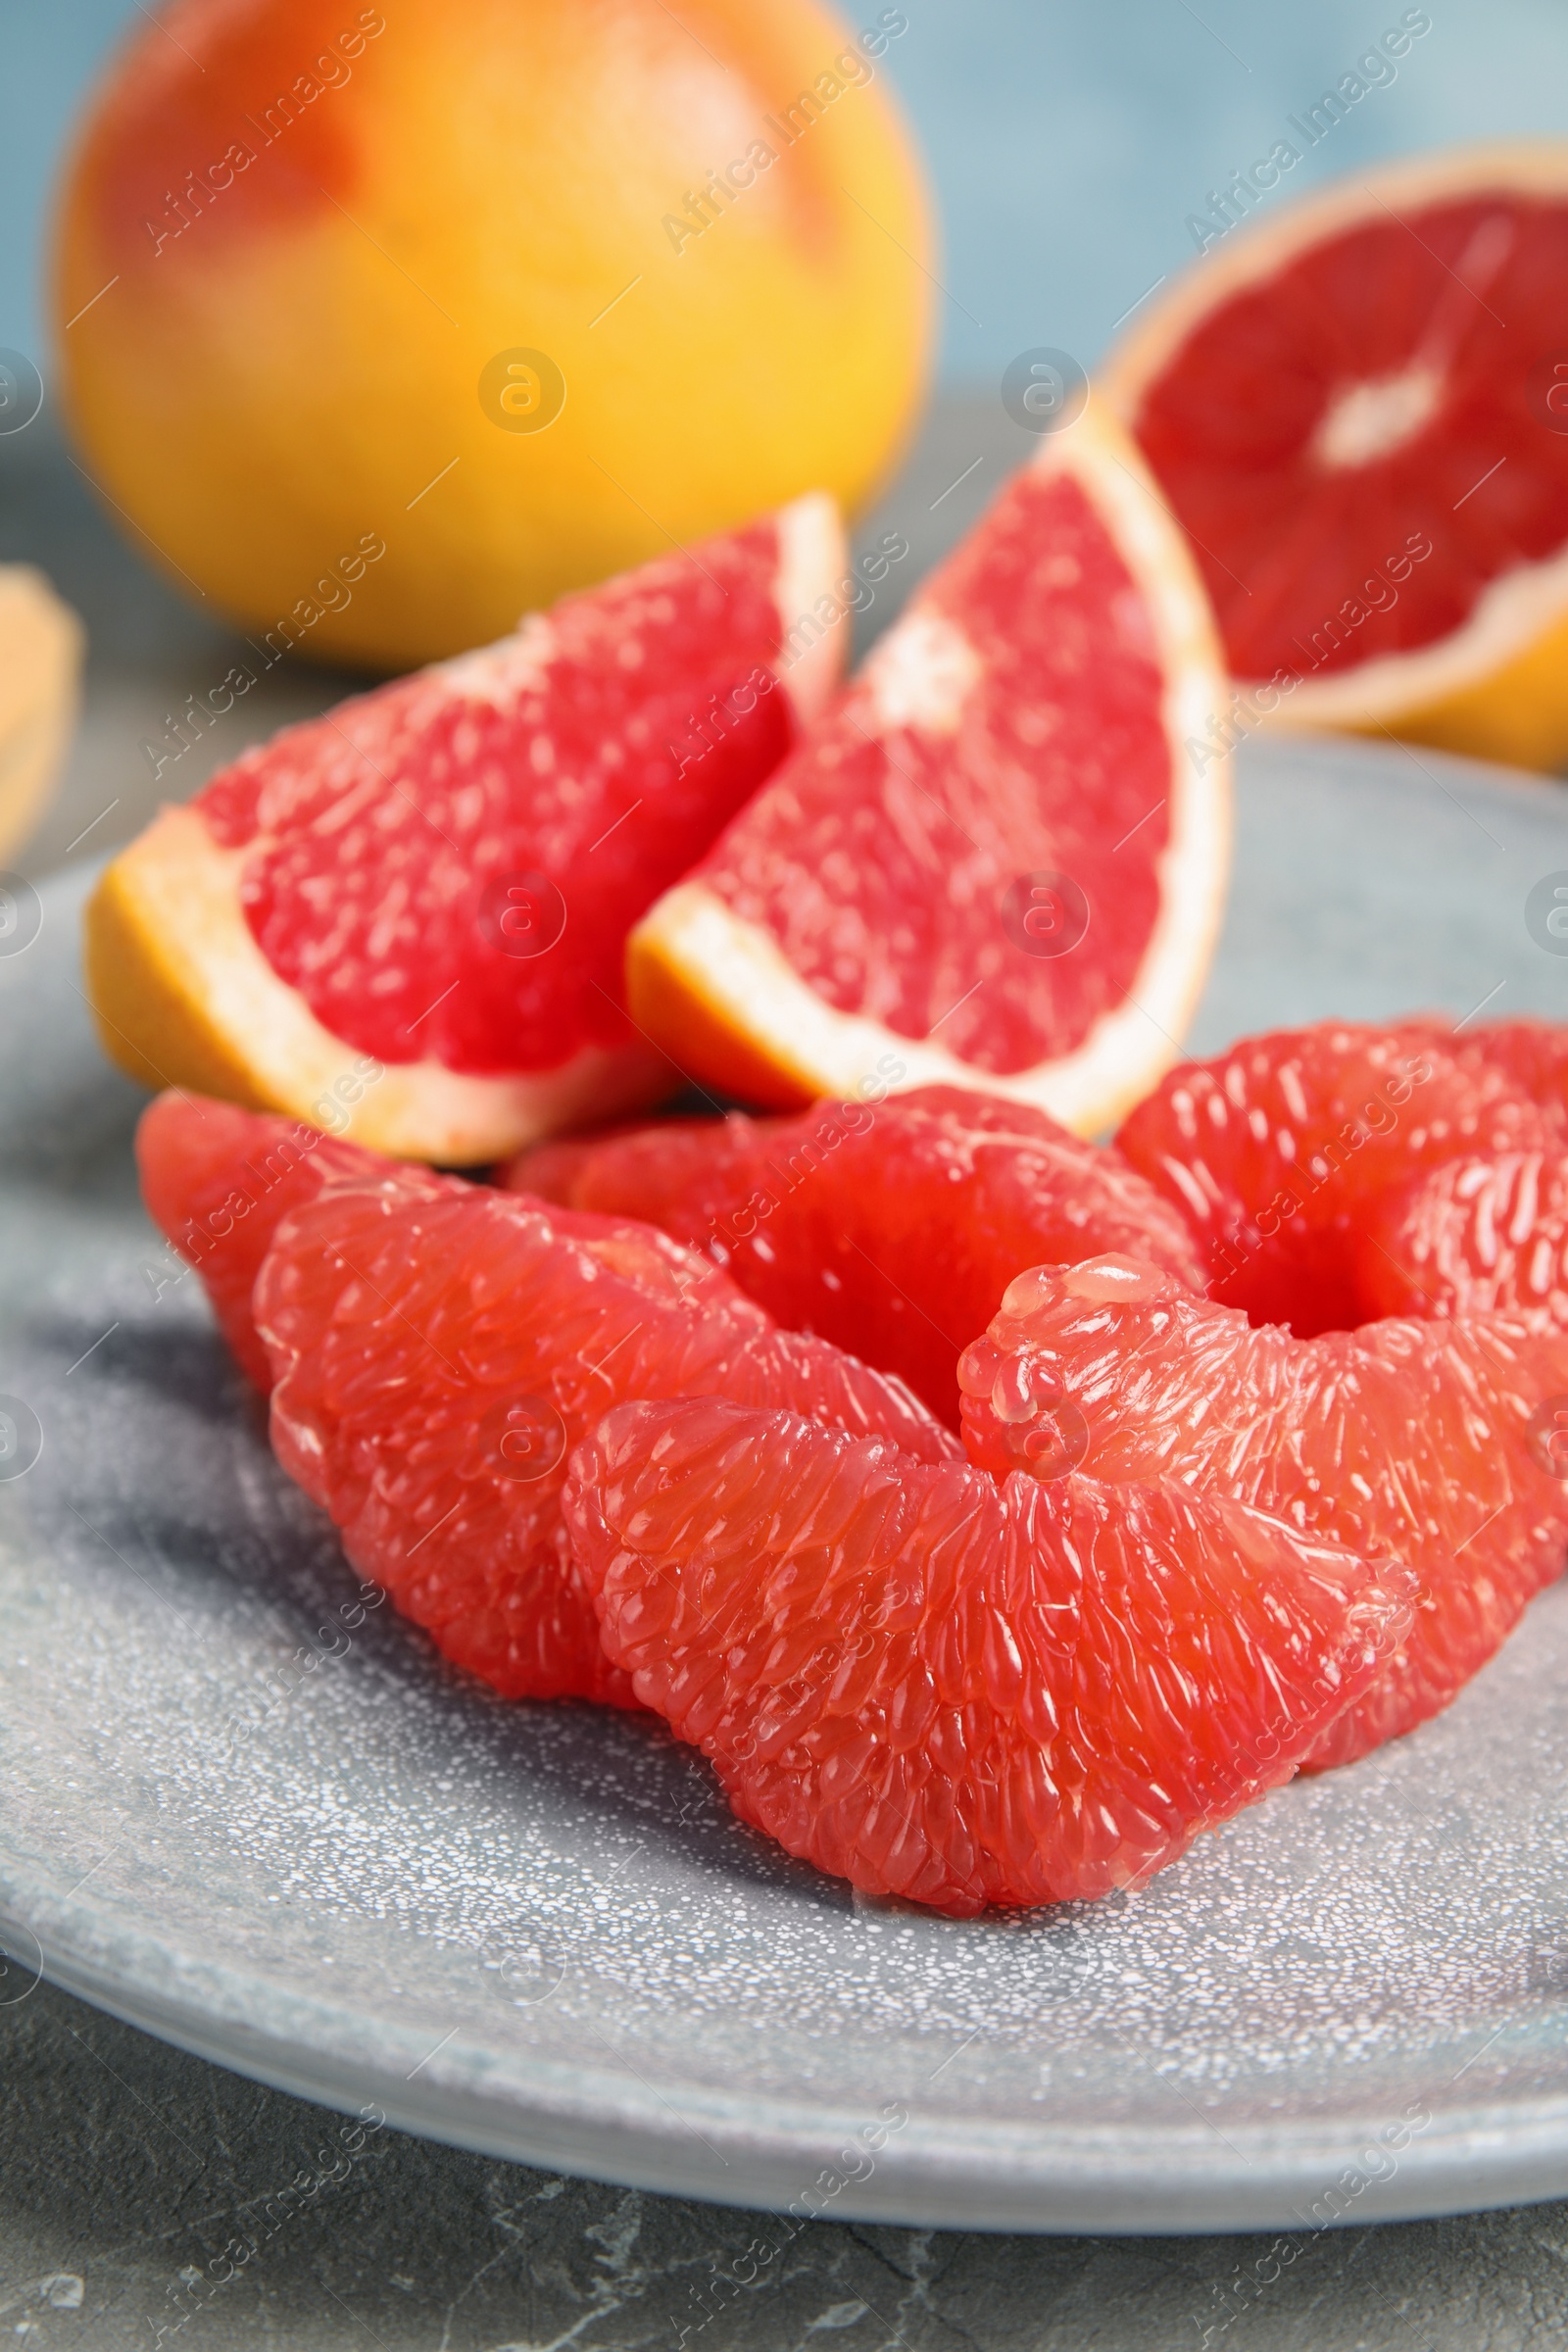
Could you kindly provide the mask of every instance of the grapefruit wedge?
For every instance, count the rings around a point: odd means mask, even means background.
[[[1544,769],[1568,753],[1568,144],[1537,143],[1441,154],[1363,175],[1228,233],[1160,300],[1144,310],[1101,374],[1101,391],[1136,436],[1193,547],[1212,598],[1240,696],[1210,746],[1258,722],[1380,731]]]
[[[1142,1095],[1173,1057],[1210,961],[1228,863],[1229,811],[1226,762],[1191,751],[1221,705],[1220,660],[1206,601],[1183,542],[1130,442],[1092,403],[1071,426],[1049,437],[877,647],[857,679],[689,875],[655,905],[628,943],[628,993],[634,1018],[683,1066],[737,1097],[776,1107],[931,1084],[968,1086],[1041,1108],[1082,1135],[1102,1128]]]
[[[563,1125],[655,1100],[678,1080],[624,1010],[621,947],[630,924],[750,796],[832,689],[846,629],[813,616],[843,569],[841,532],[831,500],[814,494],[754,525],[646,565],[526,620],[513,637],[392,684],[283,733],[219,773],[190,807],[168,808],[108,869],[86,914],[87,984],[108,1053],[134,1076],[302,1118],[387,1153],[462,1165],[488,1161]]]

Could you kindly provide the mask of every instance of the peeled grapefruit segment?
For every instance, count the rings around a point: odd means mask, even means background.
[[[818,1333],[906,1380],[938,1416],[958,1426],[957,1352],[992,1320],[1009,1280],[1035,1263],[1068,1263],[1108,1250],[1136,1250],[1197,1286],[1203,1278],[1182,1217],[1114,1153],[1074,1137],[1039,1108],[956,1088],[928,1087],[876,1103],[822,1102],[796,1118],[656,1122],[617,1136],[544,1144],[514,1162],[503,1181],[579,1208],[643,1216],[710,1257],[784,1325]]]
[[[886,1444],[855,1440],[781,1412],[757,1413],[710,1401],[627,1404],[609,1414],[575,1458],[566,1510],[607,1650],[641,1699],[712,1759],[737,1813],[794,1853],[870,1893],[909,1898],[954,1914],[1099,1895],[1144,1882],[1208,1828],[1290,1775],[1324,1728],[1366,1687],[1403,1617],[1407,1583],[1240,1506],[1170,1488],[990,1478],[959,1465],[917,1465]]]
[[[1205,975],[1221,907],[1230,840],[1225,762],[1187,749],[1217,706],[1221,670],[1207,607],[1185,548],[1128,441],[1091,405],[1071,427],[1050,436],[871,655],[861,673],[695,868],[640,922],[628,945],[628,994],[634,1017],[680,1064],[733,1095],[775,1107],[927,1084],[965,1085],[1031,1104],[1088,1135],[1127,1108],[1169,1062]]]
[[[1106,1256],[1066,1271],[1042,1268],[1018,1278],[987,1335],[967,1348],[959,1369],[970,1458],[999,1475],[1036,1463],[1054,1473],[1066,1431],[1083,1473],[1104,1482],[1177,1480],[1207,1495],[1227,1494],[1371,1560],[1402,1560],[1422,1586],[1412,1626],[1377,1681],[1305,1759],[1313,1769],[1348,1761],[1441,1710],[1502,1642],[1534,1592],[1561,1572],[1568,1549],[1568,1487],[1549,1474],[1539,1451],[1532,1416],[1568,1393],[1568,1332],[1536,1333],[1500,1315],[1446,1323],[1387,1320],[1302,1342],[1185,1291],[1166,1274],[1129,1257]]]
[[[1365,1228],[1360,1272],[1362,1293],[1373,1314],[1451,1317],[1494,1312],[1524,1316],[1534,1325],[1568,1327],[1568,1155],[1536,1152],[1455,1159],[1377,1202]]]
[[[701,853],[768,772],[831,690],[845,631],[797,625],[841,567],[841,534],[831,501],[813,494],[756,525],[655,563],[527,619],[514,636],[359,698],[242,756],[185,808],[169,809],[110,867],[86,913],[88,985],[107,1051],[135,1076],[302,1117],[389,1153],[465,1165],[493,1159],[557,1127],[653,1101],[673,1082],[667,1063],[626,1017],[621,948],[630,924]]]
[[[1477,1044],[1466,1045],[1435,1020],[1391,1027],[1333,1022],[1243,1040],[1210,1061],[1180,1064],[1127,1119],[1116,1136],[1117,1150],[1188,1219],[1214,1299],[1246,1309],[1256,1323],[1288,1323],[1298,1338],[1355,1326],[1380,1311],[1360,1287],[1366,1252],[1361,1231],[1374,1202],[1420,1171],[1456,1156],[1539,1146],[1568,1135],[1560,1108],[1529,1099],[1514,1068]]]
[[[1213,746],[1258,722],[1382,730],[1478,755],[1549,768],[1568,752],[1568,144],[1523,144],[1431,156],[1355,177],[1225,237],[1162,298],[1145,308],[1099,378],[1103,395],[1135,435],[1192,544],[1214,604],[1240,697],[1207,734]]]
[[[198,1269],[223,1335],[243,1370],[265,1395],[271,1387],[270,1365],[254,1324],[250,1298],[257,1274],[280,1221],[329,1184],[376,1175],[393,1164],[350,1143],[324,1135],[318,1128],[171,1090],[156,1098],[138,1121],[135,1150],[143,1200],[149,1213],[188,1265]],[[151,1267],[155,1296],[174,1276]]]
[[[784,1402],[858,1433],[881,1435],[929,1462],[955,1458],[961,1449],[904,1388],[817,1340],[781,1332],[711,1264],[647,1225],[568,1211],[416,1170],[325,1188],[280,1223],[253,1289],[254,1317],[273,1370],[271,1437],[280,1464],[332,1517],[355,1568],[379,1582],[448,1656],[510,1696],[578,1695],[630,1704],[630,1684],[605,1660],[560,1516],[568,1451],[609,1407],[624,1398],[720,1393],[749,1403]]]

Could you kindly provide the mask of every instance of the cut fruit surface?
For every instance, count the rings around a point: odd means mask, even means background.
[[[1439,1711],[1498,1646],[1535,1592],[1561,1573],[1568,1550],[1568,1487],[1546,1469],[1532,1417],[1568,1394],[1568,1332],[1536,1333],[1500,1315],[1447,1323],[1388,1320],[1303,1342],[1186,1292],[1168,1276],[1131,1258],[1106,1256],[1066,1271],[1040,1268],[1015,1282],[988,1335],[966,1350],[959,1369],[970,1458],[999,1475],[1036,1461],[1054,1472],[1065,1443],[1085,1474],[1105,1482],[1178,1480],[1206,1494],[1226,1494],[1368,1559],[1404,1561],[1422,1586],[1412,1626],[1375,1685],[1307,1759],[1314,1768],[1349,1760]]]
[[[1568,753],[1568,145],[1542,142],[1434,155],[1363,174],[1228,234],[1219,220],[1205,258],[1141,313],[1100,378],[1103,396],[1133,432],[1194,546],[1242,692],[1240,726],[1257,722],[1379,729],[1479,755],[1548,768]]]
[[[108,1052],[147,1084],[176,1084],[345,1131],[370,1149],[458,1164],[491,1160],[557,1127],[649,1102],[674,1082],[667,1064],[626,1018],[620,966],[627,928],[761,783],[833,685],[844,626],[803,639],[796,622],[841,567],[841,536],[831,501],[814,495],[749,528],[655,563],[526,620],[514,636],[352,701],[242,756],[185,808],[168,809],[109,869],[87,911],[88,987]]]
[[[256,1323],[272,1365],[271,1436],[281,1465],[333,1518],[353,1565],[381,1584],[447,1655],[510,1696],[578,1695],[630,1704],[629,1683],[605,1661],[560,1515],[568,1450],[605,1410],[623,1397],[720,1393],[754,1404],[782,1400],[861,1434],[881,1434],[927,1460],[953,1459],[961,1449],[902,1386],[816,1340],[781,1332],[710,1263],[648,1226],[562,1209],[419,1171],[327,1187],[280,1223],[252,1293]]]
[[[1360,1287],[1367,1253],[1361,1230],[1376,1201],[1425,1169],[1464,1154],[1535,1148],[1568,1136],[1563,1113],[1549,1099],[1531,1101],[1512,1062],[1483,1039],[1464,1044],[1435,1020],[1390,1027],[1333,1022],[1243,1040],[1210,1061],[1181,1064],[1129,1115],[1116,1136],[1117,1149],[1188,1220],[1215,1300],[1245,1308],[1255,1322],[1289,1324],[1298,1337],[1353,1327],[1380,1311]]]
[[[281,1219],[330,1184],[385,1173],[392,1163],[310,1125],[170,1090],[154,1100],[139,1119],[134,1149],[143,1200],[152,1218],[189,1265],[198,1270],[224,1337],[243,1370],[265,1395],[271,1387],[268,1353],[255,1329],[251,1300],[256,1276]]]
[[[1077,1139],[1039,1109],[962,1089],[932,1086],[878,1102],[821,1102],[797,1118],[659,1121],[623,1134],[544,1144],[514,1162],[503,1181],[578,1208],[641,1216],[710,1256],[783,1325],[817,1333],[906,1380],[940,1418],[958,1425],[957,1352],[990,1322],[1011,1278],[1037,1263],[1067,1263],[1110,1250],[1138,1251],[1198,1286],[1203,1278],[1182,1217],[1113,1152]]]
[[[758,1413],[708,1401],[627,1404],[610,1414],[575,1457],[566,1509],[607,1649],[640,1698],[711,1758],[738,1813],[787,1848],[870,1893],[913,1899],[952,1913],[1085,1897],[1143,1883],[1197,1836],[1280,1781],[1374,1675],[1406,1611],[1407,1577],[1367,1565],[1243,1507],[1172,1489],[991,1478],[961,1465],[916,1465],[885,1443],[858,1442],[781,1412]]]
[[[1051,435],[880,643],[856,680],[689,875],[653,907],[628,944],[628,992],[634,1017],[686,1069],[739,1097],[774,1106],[932,1084],[964,1085],[1040,1106],[1078,1132],[1091,1135],[1138,1099],[1168,1062],[1206,974],[1223,897],[1230,838],[1227,762],[1190,750],[1222,700],[1218,652],[1204,598],[1183,544],[1130,444],[1092,405],[1071,426]]]

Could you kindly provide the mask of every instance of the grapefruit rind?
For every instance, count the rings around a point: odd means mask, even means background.
[[[642,1043],[614,1053],[589,1048],[553,1072],[492,1078],[456,1074],[433,1060],[388,1066],[351,1047],[317,1021],[300,995],[273,972],[248,927],[238,895],[246,851],[224,851],[196,810],[170,808],[108,868],[84,912],[86,987],[106,1052],[122,1069],[148,1087],[181,1086],[258,1110],[273,1110],[347,1137],[370,1151],[456,1166],[485,1164],[584,1116],[648,1107],[670,1088],[669,1064]]]
[[[1410,654],[1384,656],[1319,679],[1305,678],[1248,723],[1285,729],[1395,733],[1443,748],[1540,769],[1555,766],[1568,752],[1568,550],[1544,563],[1522,564],[1491,581],[1462,627]],[[1481,192],[1568,194],[1568,143],[1534,141],[1481,145],[1395,164],[1294,203],[1276,219],[1250,220],[1191,266],[1110,353],[1097,377],[1101,395],[1128,431],[1136,433],[1143,393],[1203,318],[1250,285],[1273,276],[1306,248],[1378,216]],[[1242,680],[1243,692],[1265,681]]]
[[[1082,1135],[1096,1135],[1142,1099],[1174,1060],[1207,974],[1222,915],[1230,857],[1230,766],[1206,741],[1228,690],[1212,615],[1187,548],[1140,454],[1093,403],[1070,428],[1044,439],[1030,469],[1042,475],[1070,470],[1089,496],[1145,598],[1166,687],[1163,710],[1172,772],[1168,841],[1159,860],[1162,906],[1126,1000],[1069,1053],[1009,1075],[976,1069],[931,1040],[904,1036],[872,1018],[835,1010],[801,979],[765,928],[738,916],[702,881],[677,884],[652,907],[627,941],[627,997],[633,1019],[684,1070],[768,1107],[789,1108],[819,1098],[952,1084],[1032,1104]],[[919,619],[917,613],[898,624],[884,649]]]

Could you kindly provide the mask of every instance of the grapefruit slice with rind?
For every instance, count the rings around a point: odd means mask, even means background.
[[[928,1087],[874,1103],[823,1102],[795,1118],[657,1121],[619,1135],[544,1143],[512,1164],[502,1181],[578,1208],[642,1216],[711,1258],[785,1326],[813,1332],[901,1376],[941,1419],[958,1426],[957,1352],[991,1321],[1012,1277],[1038,1262],[1068,1263],[1111,1250],[1134,1250],[1197,1286],[1203,1274],[1180,1214],[1115,1153],[1074,1137],[1039,1108],[964,1089]]]
[[[929,1084],[968,1086],[1042,1108],[1077,1132],[1091,1135],[1138,1100],[1173,1057],[1206,973],[1221,909],[1230,842],[1226,762],[1193,753],[1222,696],[1219,656],[1206,602],[1183,541],[1127,438],[1091,403],[1073,424],[1048,437],[873,652],[858,677],[690,874],[653,906],[628,943],[628,993],[634,1017],[683,1067],[738,1098],[776,1107]]]
[[[575,1457],[566,1512],[607,1652],[640,1698],[711,1758],[738,1814],[787,1848],[868,1893],[911,1899],[953,1914],[1089,1897],[1144,1883],[1198,1836],[1282,1781],[1375,1675],[1407,1611],[1407,1582],[1239,1505],[1167,1487],[992,1479],[961,1464],[918,1465],[885,1443],[858,1441],[792,1416],[708,1401],[628,1403],[610,1413]]]
[[[621,943],[635,918],[702,851],[770,770],[833,686],[845,628],[820,628],[810,610],[842,569],[842,539],[832,501],[815,494],[752,526],[661,560],[527,619],[513,637],[391,684],[281,734],[218,774],[190,807],[169,808],[111,865],[87,910],[87,982],[107,1051],[135,1076],[303,1118],[387,1153],[463,1165],[493,1159],[555,1128],[650,1102],[679,1081],[626,1015]]]
[[[1561,1574],[1568,1545],[1568,1486],[1551,1474],[1540,1451],[1537,1415],[1568,1393],[1568,1332],[1536,1333],[1500,1314],[1444,1323],[1388,1319],[1303,1341],[1189,1293],[1164,1273],[1130,1257],[1105,1256],[1067,1270],[1038,1268],[1012,1284],[988,1334],[968,1348],[959,1368],[969,1456],[1000,1476],[1037,1464],[1048,1479],[1058,1475],[1065,1445],[1084,1474],[1105,1482],[1175,1480],[1205,1495],[1226,1494],[1370,1560],[1401,1560],[1421,1581],[1414,1621],[1382,1675],[1305,1759],[1314,1769],[1349,1760],[1438,1712],[1502,1642],[1535,1592]]]
[[[568,1452],[605,1410],[625,1397],[719,1393],[751,1404],[785,1402],[827,1423],[888,1438],[924,1460],[954,1459],[962,1449],[904,1387],[818,1340],[781,1332],[712,1265],[645,1224],[567,1211],[416,1169],[324,1186],[278,1225],[254,1285],[252,1310],[272,1370],[270,1436],[281,1466],[330,1514],[354,1567],[379,1583],[449,1657],[512,1697],[576,1695],[629,1703],[629,1686],[606,1663],[560,1515]]]
[[[1135,435],[1192,544],[1214,604],[1239,694],[1206,733],[1211,749],[1255,725],[1342,727],[1396,735],[1544,769],[1568,752],[1568,143],[1523,143],[1432,155],[1363,173],[1225,233],[1170,290],[1143,309],[1100,375],[1101,391]]]

